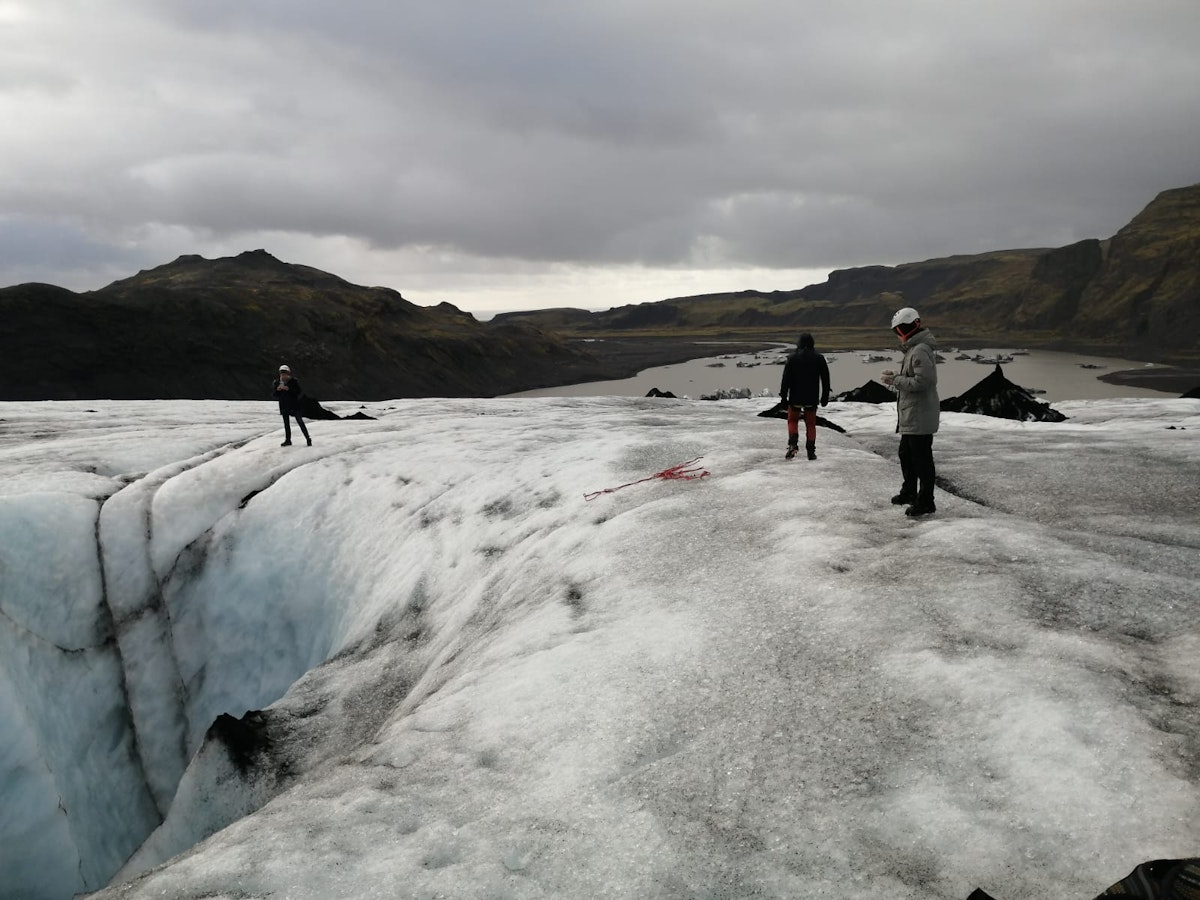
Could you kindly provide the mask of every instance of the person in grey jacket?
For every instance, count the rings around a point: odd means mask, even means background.
[[[940,404],[937,389],[936,346],[933,335],[922,326],[918,312],[909,306],[898,311],[892,319],[892,328],[901,341],[904,354],[899,373],[886,370],[881,377],[882,382],[897,394],[899,446],[898,454],[901,466],[903,483],[899,494],[892,498],[892,503],[899,505],[909,504],[905,514],[913,517],[927,515],[936,511],[934,500],[935,467],[932,450],[933,436],[939,428]]]

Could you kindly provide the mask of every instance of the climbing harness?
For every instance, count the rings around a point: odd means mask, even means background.
[[[696,465],[704,457],[697,457],[691,460],[675,465],[642,479],[636,481],[590,493],[584,495],[585,501],[590,501],[604,494],[609,494],[626,487],[658,479],[667,480],[693,480],[709,476],[712,473]]]

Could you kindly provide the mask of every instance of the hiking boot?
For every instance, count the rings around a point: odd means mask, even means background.
[[[788,445],[787,451],[785,455],[785,459],[789,460],[793,459],[796,455],[798,451],[798,446],[794,445]]]
[[[936,507],[932,500],[917,500],[914,504],[908,507],[905,511],[905,515],[911,517],[918,517],[934,513],[936,511]]]
[[[891,503],[894,505],[909,505],[917,503],[917,495],[902,491],[891,498]]]
[[[816,460],[815,444],[811,443],[806,444],[806,449],[807,459],[812,460]]]
[[[280,446],[291,446],[292,444],[291,440],[284,440],[286,441],[282,442]]]

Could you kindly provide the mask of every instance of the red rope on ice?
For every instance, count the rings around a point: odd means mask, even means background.
[[[623,488],[657,479],[670,480],[692,480],[710,476],[710,471],[694,465],[703,457],[697,457],[693,459],[670,467],[645,478],[618,486],[590,493],[584,495],[585,501],[589,501],[602,495],[612,493]]]

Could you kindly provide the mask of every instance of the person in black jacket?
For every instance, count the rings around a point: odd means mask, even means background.
[[[796,352],[790,356],[784,368],[780,392],[782,402],[787,405],[788,439],[787,459],[792,459],[798,451],[799,419],[802,415],[805,421],[807,459],[816,459],[815,449],[816,433],[816,408],[818,404],[823,407],[827,405],[830,391],[830,379],[828,366],[824,357],[815,351],[813,335],[804,332],[799,338]]]
[[[288,446],[292,444],[291,435],[290,418],[294,417],[309,446],[313,445],[300,412],[301,408],[300,401],[303,395],[302,389],[298,380],[292,376],[289,366],[282,365],[273,386],[274,396],[278,400],[280,412],[283,418],[285,433],[285,439],[280,446]]]

